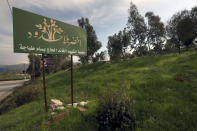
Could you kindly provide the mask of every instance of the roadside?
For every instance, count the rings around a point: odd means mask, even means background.
[[[17,87],[21,86],[27,81],[29,81],[29,79],[25,79],[27,80],[19,80],[5,81],[0,81],[0,102],[13,92],[13,89]]]
[[[28,79],[31,77],[27,74],[25,75],[23,74],[0,74],[0,81],[8,81],[19,80]]]

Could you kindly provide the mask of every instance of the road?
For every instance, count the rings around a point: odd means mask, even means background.
[[[10,94],[11,94],[13,90],[11,89],[15,89],[13,88],[21,86],[23,85],[25,81],[28,81],[28,79],[24,80],[20,80],[6,81],[0,81],[0,102],[2,100]]]

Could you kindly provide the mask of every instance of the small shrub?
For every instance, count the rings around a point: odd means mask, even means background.
[[[38,96],[41,91],[41,88],[40,88],[33,86],[30,86],[26,87],[22,87],[24,88],[20,90],[20,89],[17,91],[16,96],[17,96],[15,102],[17,106],[19,106],[31,101],[35,100]]]
[[[39,86],[37,87],[33,85],[34,86],[30,85],[26,85],[26,87],[24,84],[24,86],[17,89],[9,96],[3,101],[0,104],[0,114],[6,113],[7,112],[26,103],[30,102],[38,98],[38,97],[42,90],[41,89]]]
[[[114,93],[107,92],[104,96],[99,102],[97,113],[97,119],[99,127],[99,130],[126,130],[133,131],[135,128],[136,123],[133,109],[133,100],[124,93],[118,93],[112,92]]]

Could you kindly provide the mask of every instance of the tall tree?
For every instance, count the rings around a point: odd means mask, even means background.
[[[90,24],[88,18],[83,18],[83,17],[80,19],[78,19],[78,25],[83,28],[86,29],[87,33],[87,56],[80,56],[80,60],[82,63],[83,64],[87,63],[90,61],[88,60],[93,60],[93,58],[96,52],[100,49],[102,45],[100,41],[98,41],[97,36],[95,30],[94,30],[92,25]]]
[[[194,7],[193,7],[190,13],[192,19],[196,21],[197,21],[197,6],[196,6]]]
[[[180,52],[180,48],[185,46],[188,50],[189,44],[190,46],[195,38],[196,38],[197,34],[197,7],[193,7],[191,11],[185,10],[183,10],[173,15],[169,21],[167,26],[167,30],[169,39],[171,39],[175,45],[179,48],[179,54]]]
[[[174,44],[177,49],[178,47],[178,51],[180,55],[180,51],[181,47],[183,44],[181,41],[181,39],[179,35],[178,36],[178,32],[177,27],[179,22],[185,18],[189,16],[189,12],[188,10],[185,10],[181,11],[173,15],[167,23],[166,29],[167,33],[167,36],[170,42]]]
[[[165,28],[163,22],[161,22],[161,20],[159,16],[154,15],[154,13],[152,12],[147,12],[145,15],[148,21],[147,32],[147,42],[149,50],[151,45],[156,52],[161,52],[163,48],[165,39]]]
[[[131,1],[130,5],[129,14],[127,25],[127,26],[130,31],[131,39],[131,48],[134,48],[137,53],[137,54],[141,55],[143,51],[140,49],[144,49],[146,48],[142,48],[146,46],[146,32],[147,28],[144,20],[144,17],[139,14],[141,13],[139,13],[137,8],[136,5],[134,5]]]
[[[105,60],[106,51],[101,51],[100,53],[96,53],[94,59],[93,57],[93,62],[101,61]]]
[[[122,32],[121,40],[122,46],[122,54],[123,58],[126,57],[127,53],[128,52],[126,52],[131,41],[131,37],[129,31],[125,30],[127,29],[125,27]]]
[[[40,66],[40,57],[36,55],[32,54],[30,54],[28,55],[29,63],[29,67],[28,67],[26,72],[31,75],[32,80],[34,77],[37,77],[41,75]]]
[[[122,45],[120,38],[120,36],[122,32],[119,32],[118,36],[117,34],[112,35],[114,36],[109,36],[108,39],[107,47],[109,56],[110,56],[110,60],[116,60],[121,58],[122,52],[122,47],[121,43]]]
[[[125,27],[123,31],[119,31],[119,33],[117,34],[112,35],[114,36],[109,36],[108,39],[108,43],[107,47],[108,49],[108,53],[110,57],[110,59],[114,60],[117,59],[123,58],[126,54],[126,52],[127,48],[130,43],[130,36],[128,32],[127,33],[126,29]]]
[[[45,56],[46,60],[46,65],[47,65],[46,69],[47,73],[56,72],[62,70],[66,70],[64,69],[69,68],[70,64],[70,59],[67,54],[60,54],[56,55],[52,54],[49,54]]]
[[[177,26],[177,30],[178,36],[180,39],[180,41],[186,46],[187,50],[188,48],[193,42],[193,41],[197,36],[197,29],[196,31],[197,27],[196,24],[197,24],[195,20],[189,17],[185,17],[184,19],[180,20]]]

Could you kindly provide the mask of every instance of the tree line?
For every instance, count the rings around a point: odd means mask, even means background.
[[[174,14],[168,21],[166,25],[162,22],[160,17],[153,12],[149,11],[145,13],[145,16],[142,16],[139,12],[135,4],[131,2],[129,10],[129,15],[126,27],[121,31],[118,32],[118,33],[108,37],[107,47],[110,60],[112,60],[137,56],[142,56],[152,54],[157,54],[165,52],[176,51],[180,53],[182,48],[188,49],[192,45],[195,38],[197,38],[197,6],[192,8],[191,10],[182,10]]]
[[[180,53],[183,48],[188,50],[192,45],[195,38],[197,38],[197,5],[190,10],[182,10],[176,13],[167,21],[166,25],[162,22],[160,17],[153,12],[149,11],[145,13],[145,16],[142,16],[139,12],[137,6],[131,2],[130,7],[128,11],[129,16],[127,22],[126,27],[113,35],[108,37],[107,47],[107,51],[97,52],[102,47],[102,43],[98,39],[95,31],[88,18],[83,17],[77,20],[79,27],[86,29],[87,33],[87,56],[79,56],[79,61],[84,64],[95,62],[106,59],[107,53],[111,60],[116,60],[128,58],[131,58],[135,56],[142,56],[146,55],[159,54],[167,52],[172,52],[176,51]],[[69,68],[70,59],[68,55],[47,55],[46,57],[54,60],[54,65],[46,72],[56,72],[64,69]],[[31,54],[29,54],[29,67],[27,70],[28,73],[40,76],[40,56]]]

